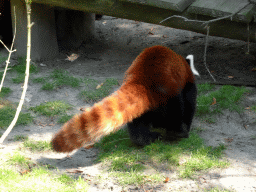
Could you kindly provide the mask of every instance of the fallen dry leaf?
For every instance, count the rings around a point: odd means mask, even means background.
[[[229,143],[233,141],[233,138],[224,138],[225,141]]]
[[[209,105],[215,105],[216,103],[216,98],[213,98],[213,102]]]
[[[85,111],[85,109],[84,108],[80,108],[80,111]]]
[[[169,177],[166,177],[165,181],[163,182],[166,183],[169,181]]]
[[[79,54],[76,54],[74,53],[69,56],[66,57],[69,57],[65,59],[68,60],[72,62],[76,60],[79,56]]]
[[[97,89],[101,88],[104,83],[100,83],[102,84],[97,85],[96,89]]]
[[[68,170],[66,169],[67,172],[72,173],[83,173],[83,171],[76,169],[70,169]]]
[[[23,170],[19,173],[22,175],[29,174],[27,173],[32,172],[28,169],[24,169],[26,170]]]

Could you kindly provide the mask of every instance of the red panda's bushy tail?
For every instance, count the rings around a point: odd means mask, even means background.
[[[61,130],[56,133],[51,142],[53,147],[55,151],[62,152],[70,152],[76,149],[81,147],[86,144],[92,144],[103,136],[121,128],[121,126],[125,124],[135,118],[139,116],[149,109],[151,106],[146,90],[143,86],[139,85],[130,85],[129,83],[125,83],[121,88],[108,97],[107,97],[100,102],[95,104],[90,108],[86,109],[83,113],[75,116],[64,125]]]

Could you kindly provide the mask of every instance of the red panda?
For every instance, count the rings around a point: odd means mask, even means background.
[[[97,141],[102,137],[121,128],[121,126],[127,123],[130,138],[136,145],[146,145],[158,138],[159,134],[150,131],[150,126],[157,127],[161,127],[166,129],[167,134],[173,134],[177,133],[177,137],[188,137],[196,106],[196,99],[197,91],[195,83],[195,79],[193,73],[199,75],[193,65],[193,59],[190,55],[187,59],[192,59],[191,68],[185,59],[170,49],[166,47],[158,45],[146,49],[140,53],[126,72],[125,78],[121,87],[115,92],[101,101],[88,108],[81,114],[76,115],[63,126],[54,136],[51,142],[54,150],[60,152],[70,152],[85,145],[89,145]]]

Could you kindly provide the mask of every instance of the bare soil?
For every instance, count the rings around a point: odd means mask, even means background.
[[[216,146],[222,143],[228,146],[224,156],[232,163],[227,169],[214,169],[201,173],[193,179],[172,179],[167,183],[160,184],[156,186],[142,186],[138,187],[128,186],[124,189],[112,179],[108,177],[106,173],[102,173],[102,164],[93,162],[99,152],[96,148],[78,150],[69,155],[60,153],[49,152],[45,153],[37,153],[25,152],[35,161],[55,165],[60,171],[69,173],[81,171],[85,179],[90,180],[91,186],[90,191],[190,191],[206,191],[213,187],[237,191],[256,191],[256,113],[246,108],[242,114],[226,110],[223,115],[217,116],[217,121],[212,124],[203,122],[195,118],[192,127],[200,127],[204,130],[200,134],[207,145]],[[205,35],[156,25],[104,16],[102,20],[96,21],[96,39],[83,45],[80,49],[61,53],[57,59],[37,63],[40,72],[31,76],[32,78],[45,76],[55,69],[66,69],[73,77],[89,77],[101,81],[109,77],[117,78],[121,82],[127,69],[135,58],[144,48],[155,45],[164,45],[172,49],[179,54],[185,57],[189,54],[193,54],[195,58],[195,65],[201,76],[196,79],[198,83],[213,81],[205,68],[203,61]],[[256,74],[253,70],[255,63],[255,43],[250,43],[250,54],[246,54],[247,50],[247,43],[242,41],[209,36],[207,59],[207,65],[219,84],[232,84],[250,86],[251,93],[241,102],[244,108],[255,105],[256,99],[256,93],[255,84]],[[29,107],[38,105],[46,101],[64,100],[73,105],[73,109],[68,113],[73,114],[80,112],[81,107],[91,106],[76,97],[83,86],[78,89],[64,86],[54,91],[43,91],[40,84],[30,82],[27,91],[23,111],[26,112]],[[0,152],[10,152],[18,148],[20,142],[13,142],[14,135],[28,135],[30,139],[41,140],[51,140],[52,134],[61,128],[61,124],[56,123],[56,119],[32,114],[37,117],[33,124],[25,126],[16,126],[1,147]],[[13,84],[9,75],[3,86],[11,88],[13,92],[6,98],[13,102],[18,102],[22,91],[22,84]],[[72,53],[79,53],[79,58],[73,62],[64,59]],[[162,171],[166,176],[172,178],[172,172]],[[98,181],[96,175],[101,175],[103,179]],[[3,49],[0,54],[6,54]]]

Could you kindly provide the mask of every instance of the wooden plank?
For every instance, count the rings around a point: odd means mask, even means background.
[[[230,15],[238,11],[242,8],[243,8],[239,13],[235,15],[232,19],[236,21],[248,23],[251,22],[255,13],[256,9],[254,4],[252,4],[246,5],[250,2],[247,0],[198,0],[192,4],[187,10],[189,13],[193,13],[199,15],[205,15],[213,17],[221,17],[225,16]],[[242,7],[247,6],[244,8]]]
[[[33,0],[33,3],[46,4],[53,6],[57,6],[70,9],[102,14],[122,18],[149,23],[155,24],[159,25],[159,22],[171,16],[180,14],[176,11],[173,11],[156,7],[141,4],[137,4],[126,2],[122,2],[119,0],[97,0],[99,1],[93,0]],[[219,36],[232,39],[236,39],[245,41],[249,40],[248,39],[247,23],[236,22],[228,20],[221,20],[210,24],[210,35],[215,36]],[[181,18],[172,18],[160,24],[166,26],[167,26],[179,29],[190,30],[199,33],[205,34],[207,31],[201,23],[193,22],[188,22]],[[252,25],[250,31],[249,36],[251,42],[256,42],[256,25]],[[196,19],[193,14],[186,13],[186,11],[180,15],[184,15],[190,19]],[[209,16],[202,15],[198,15],[198,19],[205,20],[209,20]],[[106,1],[110,3],[101,4]]]
[[[180,12],[182,12],[194,2],[196,0],[121,0],[119,1],[134,3],[147,5],[162,8],[172,10]]]

